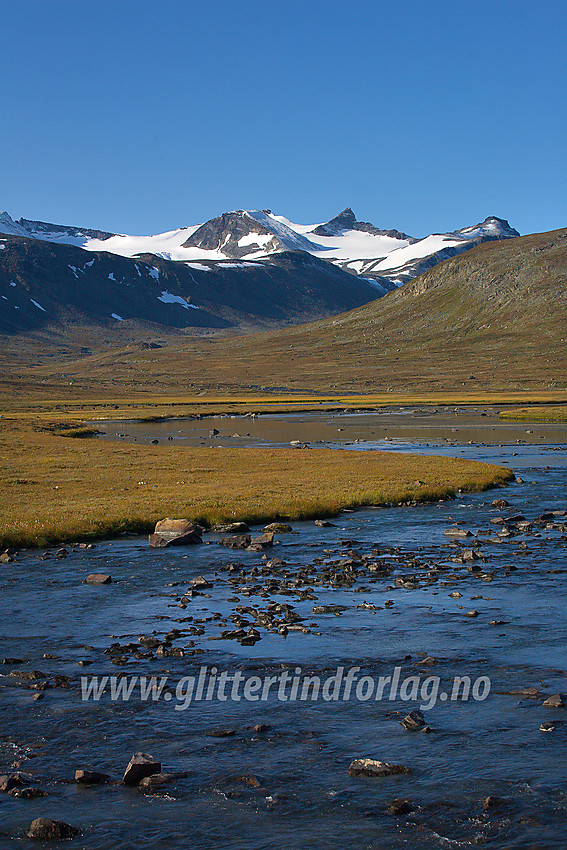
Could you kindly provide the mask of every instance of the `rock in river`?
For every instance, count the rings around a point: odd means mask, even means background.
[[[153,548],[162,548],[170,546],[196,544],[202,543],[202,528],[187,519],[175,519],[167,518],[157,522],[153,534],[149,534],[149,545]]]
[[[251,542],[251,534],[244,534],[242,535],[237,535],[230,537],[224,538],[219,541],[219,545],[220,545],[235,549],[247,549]]]
[[[156,761],[152,755],[139,752],[132,756],[124,774],[123,781],[125,785],[136,785],[144,778],[161,772],[161,763]]]
[[[422,729],[425,725],[425,719],[423,713],[418,710],[413,710],[400,721],[400,724],[408,731],[416,731]]]
[[[109,775],[100,772],[81,769],[75,771],[75,782],[79,784],[96,784],[109,782],[110,778]]]
[[[408,774],[411,772],[409,768],[399,764],[391,764],[381,761],[369,758],[355,759],[350,765],[348,769],[348,775],[352,777],[357,777],[361,776],[368,777],[385,777],[400,774]]]
[[[85,583],[93,585],[110,584],[112,581],[110,574],[94,573],[93,574],[89,574],[85,580]]]
[[[28,838],[36,840],[61,840],[70,839],[80,834],[80,830],[64,822],[45,818],[36,818],[30,825],[26,833]]]

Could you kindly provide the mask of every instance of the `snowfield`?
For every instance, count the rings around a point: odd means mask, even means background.
[[[233,264],[223,262],[223,268],[245,267],[245,261],[268,260],[274,254],[284,251],[304,251],[318,258],[333,262],[359,276],[378,276],[398,285],[414,276],[413,265],[445,249],[464,245],[472,240],[520,235],[503,220],[491,216],[480,224],[443,234],[432,234],[419,240],[367,232],[363,229],[341,229],[332,219],[336,234],[323,237],[313,232],[322,224],[298,224],[268,210],[240,210],[233,213],[238,219],[240,228],[248,231],[238,239],[238,253],[230,254],[231,234],[219,235],[218,248],[206,249],[183,245],[202,225],[185,226],[156,235],[140,236],[117,234],[104,234],[94,237],[75,228],[27,221],[14,222],[7,212],[0,212],[0,233],[22,236],[77,246],[90,251],[103,251],[127,257],[150,254],[172,261],[183,261],[189,267],[201,271],[210,271],[213,263],[232,260]],[[351,209],[347,209],[338,219],[348,213],[353,228],[358,224]],[[159,270],[153,265],[148,273],[158,281]],[[70,267],[76,278],[83,270]],[[250,251],[240,256],[240,251],[250,246]],[[269,232],[258,233],[258,227]]]

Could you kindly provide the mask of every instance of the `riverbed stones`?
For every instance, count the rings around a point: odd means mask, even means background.
[[[157,522],[153,534],[150,534],[148,540],[150,547],[155,548],[161,548],[172,546],[198,544],[202,543],[202,536],[203,529],[188,519],[178,519],[166,518]]]
[[[31,822],[26,834],[27,837],[34,840],[66,840],[71,839],[80,834],[80,830],[62,821],[54,820],[47,818],[37,818]]]
[[[405,766],[400,764],[393,764],[370,758],[364,758],[360,759],[355,759],[350,765],[348,769],[348,776],[353,777],[385,777],[402,774],[408,774],[412,771]]]
[[[320,519],[316,519],[314,522],[315,526],[325,528],[332,527],[336,527],[334,524],[326,520]]]
[[[124,784],[131,786],[137,785],[144,778],[161,772],[161,763],[155,760],[151,754],[137,752],[132,756],[123,776],[123,780]]]
[[[543,706],[553,708],[566,708],[565,695],[561,693],[556,693],[547,698],[543,703]]]
[[[93,573],[86,576],[85,583],[92,585],[106,585],[112,583],[112,579],[109,574],[97,573]]]
[[[275,533],[292,533],[293,529],[290,525],[285,523],[274,522],[265,526],[262,530],[265,534],[270,532]]]

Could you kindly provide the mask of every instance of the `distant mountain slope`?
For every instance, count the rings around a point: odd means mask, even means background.
[[[115,234],[104,231],[46,223],[21,218],[16,222],[6,213],[0,213],[0,232],[63,244],[68,244],[94,251],[106,251],[127,257],[150,253],[172,261],[266,260],[280,252],[301,250],[331,262],[353,275],[375,281],[379,295],[404,283],[448,257],[467,250],[482,242],[515,237],[519,235],[505,220],[489,216],[483,223],[442,234],[432,234],[420,240],[396,229],[382,229],[369,222],[359,222],[351,208],[347,208],[326,223],[315,225],[299,225],[268,210],[238,210],[224,213],[200,225],[180,228],[157,235],[137,236]]]
[[[227,387],[278,386],[292,390],[315,389],[326,392],[414,391],[427,392],[447,389],[469,391],[567,388],[567,229],[508,240],[487,243],[447,260],[386,297],[342,315],[272,333],[216,341],[204,351],[199,341],[192,344],[178,360],[178,368],[184,370],[184,357],[203,386]],[[163,352],[152,370],[166,380],[169,358],[176,358],[174,347]]]
[[[27,385],[58,398],[72,377],[74,393],[83,385],[92,395],[110,390],[125,393],[159,387],[160,393],[220,393],[256,393],[259,388],[275,388],[286,393],[314,391],[330,394],[381,392],[421,395],[451,393],[480,394],[490,391],[567,391],[567,229],[514,239],[487,243],[449,259],[403,287],[358,309],[308,324],[245,336],[206,339],[163,332],[159,339],[168,343],[157,350],[140,350],[140,345],[129,346],[111,334],[86,337],[93,353],[78,357],[81,334],[71,341],[69,331],[48,338],[37,334],[41,346],[25,337],[5,341],[4,356],[11,351],[13,375],[5,385],[19,391],[19,364],[25,363]],[[177,296],[172,282],[161,283],[162,265],[152,258],[160,274],[159,286]],[[290,252],[279,256],[315,261],[307,254]],[[147,270],[141,270],[147,284],[151,286],[150,261],[143,260]],[[150,305],[157,307],[156,290],[148,289]],[[170,304],[169,309],[190,312]],[[82,260],[90,255],[76,251]],[[172,265],[162,260],[164,270]],[[61,252],[63,246],[49,246]]]
[[[377,298],[376,286],[366,281],[356,279],[335,266],[301,251],[279,252],[268,262],[233,262],[193,263],[171,262],[147,253],[133,259],[106,252],[91,252],[72,246],[5,234],[0,240],[0,333],[22,332],[64,324],[115,326],[125,323],[125,327],[142,323],[160,325],[170,329],[205,328],[215,329],[240,328],[254,329],[280,326],[335,314]]]

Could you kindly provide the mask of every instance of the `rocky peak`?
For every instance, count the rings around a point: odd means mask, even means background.
[[[417,240],[400,231],[394,229],[388,230],[383,230],[368,222],[358,221],[352,208],[348,207],[328,222],[314,229],[313,234],[320,236],[336,236],[348,230],[355,230],[369,233],[373,235],[377,235],[386,236],[397,239],[404,240],[411,244]]]

